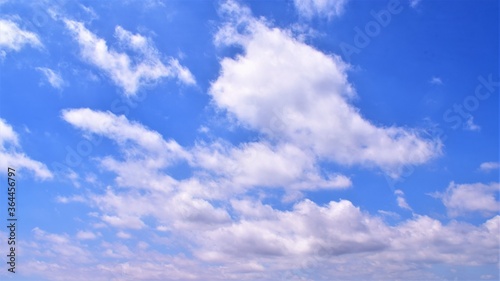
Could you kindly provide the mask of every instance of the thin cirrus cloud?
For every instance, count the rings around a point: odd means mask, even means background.
[[[4,58],[9,51],[20,51],[24,46],[28,45],[37,48],[41,48],[43,45],[40,40],[37,34],[26,30],[21,29],[17,23],[11,20],[7,19],[0,19],[0,58]]]
[[[129,49],[137,53],[137,57],[130,57],[126,52],[119,52],[110,48],[105,40],[97,36],[87,29],[82,22],[64,19],[64,23],[80,46],[82,59],[95,66],[105,72],[116,85],[123,89],[127,96],[134,96],[140,88],[144,86],[158,81],[163,78],[175,78],[183,83],[188,85],[196,83],[194,78],[190,71],[179,63],[177,59],[170,58],[166,64],[161,60],[158,52],[149,38],[144,37],[139,34],[133,34],[119,26],[115,27],[115,36],[120,44]]]
[[[44,76],[46,80],[53,88],[61,90],[65,84],[65,82],[62,78],[60,74],[49,68],[45,67],[37,67],[36,70],[40,71]]]
[[[300,15],[306,18],[310,19],[316,16],[319,17],[333,18],[333,17],[341,15],[343,13],[345,5],[347,4],[349,0],[294,0],[294,4],[297,11]]]
[[[338,56],[327,55],[291,37],[288,32],[267,26],[264,22],[252,17],[249,10],[230,1],[224,4],[222,10],[227,15],[228,21],[216,34],[215,41],[217,45],[237,45],[243,47],[244,54],[235,58],[224,58],[221,62],[222,73],[212,85],[209,92],[217,106],[233,115],[241,122],[273,139],[294,144],[303,149],[310,149],[319,158],[333,161],[345,165],[357,164],[383,168],[391,177],[398,177],[400,166],[422,164],[441,154],[441,141],[423,138],[417,129],[377,126],[366,120],[350,102],[356,95],[354,88],[347,80],[348,65]]]

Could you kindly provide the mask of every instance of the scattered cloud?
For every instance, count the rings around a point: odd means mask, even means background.
[[[133,34],[119,26],[115,27],[115,37],[123,48],[131,50],[135,52],[136,56],[132,57],[124,52],[119,52],[113,49],[109,48],[107,42],[103,39],[98,37],[86,28],[83,23],[67,19],[64,19],[66,26],[80,46],[82,59],[104,71],[115,84],[122,88],[127,96],[132,96],[136,94],[139,89],[145,85],[156,82],[163,78],[176,78],[183,83],[188,84],[195,84],[194,78],[190,71],[184,67],[174,58],[169,58],[166,64],[160,59],[160,55],[149,38],[147,38],[139,34]]]
[[[121,231],[120,231],[118,232],[117,232],[116,236],[123,239],[129,239],[133,237],[129,234],[129,233]]]
[[[365,119],[351,103],[356,94],[354,89],[347,79],[348,65],[338,56],[325,54],[291,37],[288,32],[268,26],[263,22],[252,17],[248,9],[236,7],[229,2],[222,10],[228,14],[229,21],[216,33],[215,42],[220,45],[238,45],[244,48],[244,54],[235,58],[225,57],[221,62],[221,74],[212,85],[209,91],[216,105],[225,110],[243,124],[277,141],[291,143],[302,149],[311,151],[321,159],[329,160],[345,165],[358,164],[368,166],[378,166],[394,177],[398,176],[398,167],[405,165],[415,165],[422,164],[441,154],[441,144],[438,140],[424,139],[417,129],[377,126]]]
[[[480,131],[481,127],[475,124],[473,116],[469,115],[468,119],[467,120],[464,124],[463,127],[465,130],[472,131]]]
[[[76,238],[80,240],[92,240],[97,238],[97,235],[94,233],[90,231],[78,231],[76,235]]]
[[[4,56],[7,51],[18,51],[22,48],[27,45],[38,48],[42,47],[42,44],[38,36],[34,33],[20,28],[17,23],[7,19],[0,19],[0,52],[1,50]]]
[[[481,163],[479,169],[484,172],[488,172],[494,170],[498,170],[500,167],[500,166],[499,162],[483,162],[485,163]]]
[[[433,76],[429,82],[430,83],[434,85],[443,85],[443,82],[441,78],[439,77],[434,76],[434,78]]]
[[[399,207],[403,209],[409,210],[411,211],[412,209],[406,201],[404,194],[402,190],[395,190],[394,194],[397,196],[397,202]]]
[[[447,209],[450,216],[455,217],[465,215],[472,213],[479,213],[486,216],[496,213],[500,211],[500,203],[498,199],[498,193],[500,189],[499,183],[495,183],[485,184],[481,183],[465,184],[458,184],[451,182],[444,193],[435,193],[434,196],[440,198]]]
[[[413,8],[417,8],[417,7],[421,2],[421,0],[409,0],[410,4],[411,7]]]
[[[30,158],[21,151],[18,135],[13,129],[5,120],[0,118],[0,168],[5,171],[10,167],[17,170],[24,169],[31,171],[37,179],[45,180],[53,178],[52,173],[48,169],[46,165]]]
[[[65,83],[60,74],[56,72],[49,68],[43,67],[37,67],[36,70],[40,71],[44,76],[48,83],[54,88],[61,90],[65,84]]]
[[[329,19],[341,15],[343,12],[348,0],[294,0],[294,4],[299,14],[304,17],[309,19],[315,16],[328,18]]]

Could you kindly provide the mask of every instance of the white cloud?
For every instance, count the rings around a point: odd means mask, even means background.
[[[429,82],[434,85],[443,85],[442,79],[439,77],[433,76]]]
[[[464,124],[463,126],[465,130],[474,131],[480,131],[481,127],[477,125],[474,123],[474,119],[473,116],[470,115],[467,120]]]
[[[25,169],[33,172],[36,178],[44,180],[53,178],[52,173],[48,169],[46,165],[30,158],[21,151],[18,136],[11,126],[5,120],[0,118],[0,168],[6,171],[9,166],[17,170],[21,169]]]
[[[83,23],[67,19],[64,22],[80,46],[82,58],[103,71],[110,77],[113,82],[124,90],[126,95],[131,96],[135,95],[142,86],[156,82],[163,78],[176,78],[186,84],[195,84],[194,78],[187,68],[181,66],[176,59],[170,58],[167,64],[163,63],[158,52],[149,38],[144,37],[139,34],[133,34],[119,26],[115,27],[115,36],[118,40],[119,44],[125,48],[134,51],[137,55],[133,57],[124,52],[119,52],[108,47],[107,42],[103,39],[98,37],[86,28]]]
[[[292,143],[302,149],[311,150],[321,159],[327,159],[346,165],[357,164],[380,167],[385,170],[392,176],[397,177],[397,168],[406,165],[416,165],[424,163],[441,153],[441,142],[422,138],[418,130],[393,126],[389,127],[377,126],[365,119],[350,102],[356,95],[355,91],[348,81],[346,72],[349,66],[343,62],[339,56],[325,54],[291,37],[288,32],[267,26],[262,22],[253,18],[247,9],[226,5],[225,10],[233,20],[223,26],[215,38],[216,44],[236,44],[243,47],[245,53],[234,58],[224,58],[221,62],[221,74],[210,88],[210,93],[218,107],[225,109],[242,123],[280,141]]]
[[[188,153],[176,142],[172,140],[166,142],[159,133],[149,130],[140,124],[128,121],[126,117],[122,115],[118,116],[112,113],[95,111],[87,108],[82,108],[78,109],[67,109],[62,111],[62,118],[67,122],[87,133],[102,135],[116,141],[119,145],[132,147],[148,153],[149,156],[157,155],[152,159],[144,159],[148,163],[147,167],[155,167],[162,166],[164,161],[167,161],[166,157],[158,157],[168,155],[169,161],[188,157]],[[133,153],[133,148],[128,152]]]
[[[197,237],[199,246],[195,252],[197,257],[207,262],[224,263],[229,267],[244,262],[255,262],[263,268],[253,267],[252,272],[266,271],[271,276],[273,270],[287,270],[292,276],[313,278],[311,271],[321,270],[321,274],[332,279],[341,279],[352,278],[353,274],[359,279],[390,280],[392,275],[405,279],[412,267],[439,263],[470,265],[498,262],[497,250],[499,245],[497,235],[500,228],[500,216],[494,217],[478,227],[454,221],[446,225],[430,217],[418,215],[395,226],[388,225],[379,218],[365,213],[348,201],[331,202],[325,206],[319,206],[308,200],[296,203],[291,211],[280,211],[259,202],[244,201],[232,201],[232,206],[241,214],[241,219],[228,226],[212,230]],[[397,261],[397,266],[385,267]],[[367,262],[360,264],[359,259]]]
[[[85,197],[77,195],[75,195],[67,197],[63,196],[58,196],[55,198],[56,202],[64,204],[75,202],[85,203],[86,202]]]
[[[129,234],[129,233],[121,231],[120,231],[118,232],[117,232],[116,236],[123,239],[129,239],[133,237]]]
[[[397,202],[399,207],[403,209],[409,210],[411,211],[412,209],[406,201],[405,197],[404,196],[404,192],[401,190],[395,190],[394,194],[397,196]]]
[[[409,0],[410,2],[410,6],[413,8],[415,8],[420,4],[421,0]]]
[[[53,71],[52,69],[43,67],[37,67],[36,69],[42,73],[46,79],[49,84],[53,87],[57,89],[62,89],[65,84],[65,83],[60,74]]]
[[[0,50],[4,52],[12,50],[14,51],[18,51],[26,45],[30,45],[37,48],[43,46],[39,38],[36,34],[22,29],[14,22],[10,20],[4,19],[0,19]]]
[[[327,189],[346,188],[351,186],[351,180],[344,175],[332,174],[322,177],[313,155],[290,144],[285,144],[274,146],[264,142],[243,143],[240,147],[235,147],[221,143],[214,143],[210,145],[200,145],[193,150],[192,165],[201,167],[228,179],[232,186],[251,187],[261,186],[268,187],[284,187],[288,190],[292,189],[301,190]]]
[[[37,227],[31,230],[35,239],[36,243],[38,243],[38,248],[43,249],[45,256],[57,256],[65,260],[65,262],[70,262],[85,263],[90,261],[91,257],[90,253],[79,244],[72,240],[68,235],[64,234],[58,234],[48,233],[44,231]]]
[[[449,215],[453,217],[464,215],[473,212],[477,212],[487,216],[500,211],[500,203],[497,197],[500,189],[499,183],[495,183],[485,184],[481,183],[467,184],[456,184],[452,181],[445,192],[441,194],[437,194],[437,197],[441,198],[448,211]]]
[[[294,0],[295,7],[300,15],[307,18],[311,18],[315,16],[330,18],[341,15],[343,12],[348,0]]]
[[[481,163],[479,168],[481,171],[488,172],[492,170],[498,170],[500,168],[500,164],[497,162],[483,162],[485,163]]]
[[[97,235],[94,233],[90,231],[78,231],[76,235],[76,238],[80,240],[93,240],[97,238]]]

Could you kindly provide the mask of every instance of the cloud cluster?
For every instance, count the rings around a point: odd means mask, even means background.
[[[345,166],[377,167],[396,178],[402,166],[424,164],[441,153],[441,143],[422,136],[416,128],[377,125],[367,120],[352,103],[358,95],[346,76],[350,67],[337,56],[325,54],[295,39],[291,32],[271,26],[263,20],[254,18],[248,9],[232,1],[222,3],[221,13],[228,20],[215,35],[215,44],[240,46],[243,52],[235,57],[222,59],[220,73],[210,86],[209,93],[214,105],[234,117],[238,124],[260,133],[259,139],[234,145],[220,138],[209,142],[197,141],[190,147],[185,147],[140,123],[121,115],[86,108],[64,109],[60,118],[80,131],[85,138],[106,138],[113,142],[115,150],[92,158],[101,174],[111,175],[111,180],[89,181],[72,195],[56,197],[58,204],[85,204],[93,210],[85,216],[86,227],[58,235],[35,227],[32,232],[33,240],[25,244],[32,256],[26,259],[27,273],[53,280],[347,280],[439,279],[436,274],[443,265],[478,266],[498,264],[500,220],[497,195],[498,183],[451,184],[444,193],[438,194],[452,217],[477,212],[490,217],[476,225],[453,220],[447,223],[428,216],[414,213],[401,190],[394,191],[399,208],[412,211],[412,217],[389,224],[383,216],[371,214],[348,200],[334,200],[321,205],[306,198],[301,193],[348,188],[354,185],[349,177],[324,168],[325,161]],[[66,19],[65,24],[79,44],[84,59],[103,71],[128,95],[134,95],[143,86],[165,77],[174,77],[187,84],[195,83],[191,73],[172,58],[166,65],[149,39],[116,26],[115,36],[121,48],[133,52],[135,56],[108,47],[108,43],[91,32],[82,23]],[[28,159],[25,166],[41,178],[52,177],[45,166],[18,153],[19,141],[11,126],[0,118],[0,159]],[[347,1],[296,1],[297,8],[307,17],[315,15],[338,16]],[[174,170],[180,166],[189,173],[177,175]]]
[[[221,73],[210,89],[210,93],[218,107],[227,111],[236,117],[238,121],[280,142],[291,143],[301,149],[311,150],[317,157],[346,165],[356,164],[380,167],[393,177],[399,176],[398,171],[401,166],[423,164],[441,153],[441,141],[423,138],[417,129],[413,129],[393,126],[377,126],[364,118],[356,107],[352,106],[352,100],[356,95],[354,88],[348,81],[347,76],[348,65],[338,56],[325,54],[293,38],[287,31],[267,26],[265,22],[253,18],[248,10],[230,3],[224,7],[224,12],[229,14],[229,21],[216,36],[216,43],[220,44],[237,45],[243,48],[243,53],[234,58],[224,58],[221,62]]]
[[[83,201],[99,211],[91,219],[97,219],[95,226],[103,223],[115,231],[118,238],[137,242],[134,231],[141,231],[141,237],[155,237],[147,240],[153,244],[180,243],[194,255],[193,263],[199,263],[196,271],[190,271],[192,280],[201,280],[209,276],[223,280],[234,278],[241,280],[266,280],[312,278],[316,267],[321,266],[322,278],[351,278],[354,271],[356,277],[387,279],[395,277],[413,278],[424,276],[429,279],[438,278],[422,269],[429,265],[452,264],[473,266],[498,263],[497,249],[499,245],[497,234],[500,228],[500,216],[495,216],[478,226],[454,221],[446,224],[427,216],[417,215],[396,225],[390,225],[381,217],[367,213],[347,200],[332,201],[325,205],[320,205],[307,199],[295,200],[291,209],[279,209],[251,195],[251,188],[259,185],[268,186],[297,182],[309,182],[297,175],[307,175],[303,170],[314,170],[314,166],[301,166],[313,161],[292,146],[274,147],[260,143],[249,143],[237,148],[217,142],[210,145],[201,143],[190,149],[168,144],[160,134],[124,117],[88,109],[73,109],[63,111],[63,119],[87,134],[99,134],[114,141],[118,147],[121,158],[107,156],[97,159],[105,169],[115,174],[116,187],[108,186],[104,191],[83,195]],[[443,200],[447,206],[477,206],[458,200],[464,191],[472,198],[483,198],[461,184],[450,188]],[[176,163],[173,159],[186,162],[195,171],[189,178],[174,179],[163,171]],[[124,250],[120,253],[107,250],[104,254],[117,260],[123,259],[131,263],[156,265],[155,261],[143,257],[139,260],[127,254],[131,249],[122,244],[113,246]],[[139,272],[125,266],[125,262],[119,265],[128,268],[125,273],[105,263],[98,269],[103,275],[119,272],[120,278],[138,278]],[[92,240],[97,235],[79,231],[75,236],[79,241]],[[400,208],[410,209],[401,190],[396,190]],[[287,169],[282,169],[281,163],[292,159],[302,163]],[[170,259],[174,268],[183,268],[185,260],[171,261],[169,256],[159,255],[164,259]],[[491,193],[498,184],[489,189],[480,184],[474,184]],[[149,280],[158,280],[164,276],[159,273]],[[61,202],[70,202],[71,198],[59,198]],[[154,164],[144,169],[148,159]],[[265,174],[269,168],[276,177]],[[389,270],[384,264],[396,264]],[[274,163],[273,167],[266,165],[270,161]],[[265,160],[252,162],[260,157]]]

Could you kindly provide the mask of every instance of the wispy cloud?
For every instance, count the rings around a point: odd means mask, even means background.
[[[311,18],[315,16],[330,18],[341,15],[343,12],[345,7],[349,0],[294,0],[295,7],[300,15],[307,18]]]
[[[21,151],[18,134],[13,129],[11,125],[4,120],[0,118],[0,168],[6,171],[8,166],[17,169],[25,169],[34,173],[35,177],[44,180],[53,178],[53,174],[48,169],[46,165],[30,158],[26,154]]]
[[[485,163],[481,163],[479,169],[484,172],[488,172],[494,170],[498,170],[500,167],[500,166],[499,162],[483,162]]]
[[[463,127],[465,130],[472,131],[480,131],[481,127],[474,123],[474,119],[473,116],[470,115],[466,121],[463,125]]]
[[[42,73],[49,84],[53,87],[57,89],[62,89],[65,84],[65,82],[62,78],[60,74],[56,72],[49,68],[43,67],[37,67],[36,69]]]
[[[395,190],[394,194],[397,196],[397,202],[399,207],[403,209],[409,210],[411,211],[412,209],[406,201],[405,197],[404,196],[404,192],[401,190]]]
[[[23,47],[27,45],[38,48],[43,46],[39,38],[35,33],[25,30],[21,29],[18,24],[11,20],[5,19],[0,19],[0,51],[3,57],[7,51],[19,51]]]
[[[430,83],[434,85],[443,85],[443,82],[441,78],[439,77],[434,76],[434,78],[433,76],[429,82]]]
[[[86,28],[83,23],[67,19],[64,19],[66,26],[72,33],[81,48],[81,54],[83,59],[105,72],[115,84],[122,88],[127,96],[135,95],[142,86],[156,82],[163,78],[176,78],[183,83],[188,84],[195,84],[195,79],[189,70],[181,65],[175,58],[169,58],[166,64],[160,58],[159,53],[154,46],[150,39],[138,34],[133,34],[119,26],[115,27],[115,36],[120,44],[138,54],[136,57],[130,57],[126,52],[119,52],[113,49],[109,48],[107,42],[103,39],[98,37]]]

